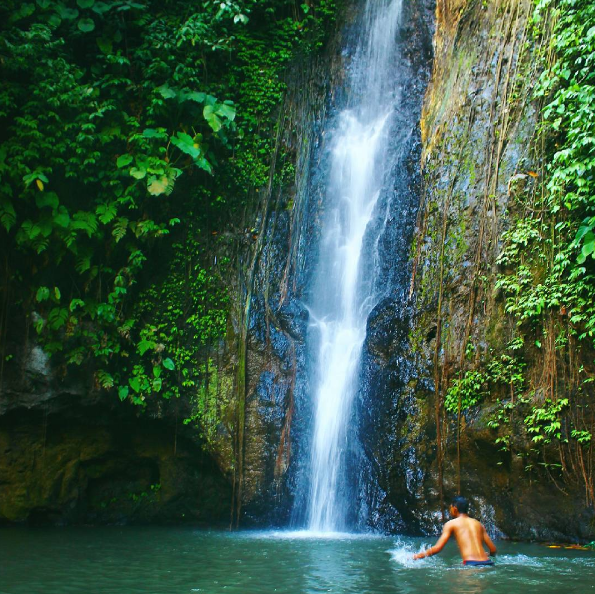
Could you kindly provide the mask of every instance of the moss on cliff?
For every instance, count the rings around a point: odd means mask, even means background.
[[[535,35],[534,3],[528,0],[500,0],[492,2],[439,2],[437,11],[436,60],[422,119],[424,191],[413,258],[416,316],[411,335],[422,370],[434,376],[430,392],[418,391],[418,406],[427,414],[433,408],[438,435],[430,465],[436,473],[427,483],[449,492],[465,490],[501,507],[496,516],[500,526],[511,535],[525,534],[528,520],[517,515],[527,508],[515,504],[510,494],[524,501],[533,489],[544,491],[550,483],[578,516],[566,527],[553,520],[553,497],[537,505],[538,515],[528,512],[537,525],[531,534],[544,537],[556,530],[566,537],[591,535],[593,459],[589,444],[577,442],[572,430],[586,430],[593,401],[588,388],[578,383],[591,375],[590,354],[577,344],[564,310],[542,308],[534,322],[520,321],[504,298],[508,275],[518,274],[516,282],[528,289],[542,283],[553,260],[551,239],[560,220],[543,201],[549,153],[547,137],[540,133],[542,99],[533,94],[551,53],[552,30],[545,17],[542,29]],[[511,235],[515,234],[515,252],[511,254]]]

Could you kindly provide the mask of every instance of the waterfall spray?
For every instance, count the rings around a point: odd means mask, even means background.
[[[367,0],[360,39],[351,66],[347,107],[339,114],[337,131],[333,135],[331,161],[325,200],[327,207],[322,229],[322,239],[310,309],[313,339],[316,345],[313,385],[315,419],[312,444],[310,488],[307,515],[308,529],[318,532],[346,530],[347,493],[345,453],[350,436],[348,425],[358,384],[361,355],[366,333],[367,318],[383,294],[375,278],[378,241],[387,219],[378,204],[386,178],[386,150],[395,107],[398,102],[398,82],[392,71],[399,56],[396,38],[401,14],[402,0]]]

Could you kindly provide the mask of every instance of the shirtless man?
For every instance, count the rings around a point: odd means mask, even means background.
[[[489,559],[483,546],[485,542],[492,556],[496,555],[496,548],[482,524],[478,521],[467,516],[469,502],[464,497],[458,496],[453,499],[448,512],[453,518],[444,525],[442,534],[435,545],[423,552],[414,555],[413,559],[419,559],[439,553],[454,533],[463,560],[463,564],[469,566],[483,566],[494,565],[493,561]]]

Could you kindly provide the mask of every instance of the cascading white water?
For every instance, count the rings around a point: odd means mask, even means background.
[[[310,309],[312,324],[318,347],[314,384],[315,416],[311,460],[311,481],[307,517],[308,529],[317,532],[341,531],[346,528],[346,500],[345,448],[349,439],[348,424],[357,387],[362,347],[365,339],[367,319],[382,293],[375,280],[375,264],[378,241],[386,222],[378,203],[385,181],[387,142],[395,108],[398,103],[398,81],[394,71],[398,59],[397,34],[403,0],[367,0],[360,39],[350,70],[348,107],[338,116],[339,125],[332,139],[332,155],[325,202],[327,211],[322,226],[322,243]]]

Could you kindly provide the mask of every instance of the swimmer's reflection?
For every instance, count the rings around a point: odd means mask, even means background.
[[[460,594],[481,594],[487,591],[489,585],[489,581],[485,579],[487,572],[492,572],[495,570],[488,568],[465,568],[458,571],[449,572],[450,582],[453,592]]]

